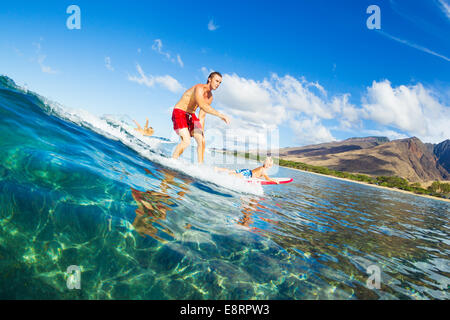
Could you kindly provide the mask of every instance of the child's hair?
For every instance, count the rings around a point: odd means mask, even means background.
[[[264,162],[264,167],[271,166],[273,165],[273,160],[271,156],[270,156],[266,158]]]

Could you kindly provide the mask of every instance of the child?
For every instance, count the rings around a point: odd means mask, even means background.
[[[278,184],[278,180],[273,179],[268,176],[266,170],[270,169],[273,165],[273,161],[271,157],[267,157],[264,162],[263,166],[258,167],[252,170],[249,169],[231,170],[224,168],[219,168],[215,167],[215,170],[223,172],[223,171],[227,172],[231,175],[238,176],[236,177],[248,179],[253,178],[257,178],[264,177],[266,180],[274,182]]]

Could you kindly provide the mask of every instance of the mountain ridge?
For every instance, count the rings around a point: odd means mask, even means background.
[[[279,149],[279,155],[280,159],[302,162],[307,164],[326,167],[334,170],[365,174],[375,176],[398,176],[406,179],[411,182],[425,182],[437,180],[450,180],[450,140],[446,140],[438,144],[426,144],[416,137],[394,140],[390,141],[387,137],[356,137],[344,140],[300,147],[286,148]]]

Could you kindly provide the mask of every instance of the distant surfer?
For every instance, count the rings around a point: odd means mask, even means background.
[[[139,132],[145,136],[149,136],[153,135],[154,131],[154,129],[153,128],[148,126],[149,125],[149,121],[147,117],[146,122],[144,129],[142,128],[136,120],[133,120],[137,126],[137,128],[133,129]]]
[[[175,150],[172,157],[177,159],[189,145],[192,136],[197,141],[197,148],[198,162],[203,163],[204,158],[205,142],[204,133],[203,133],[205,117],[207,113],[218,117],[228,124],[230,119],[210,106],[213,100],[212,91],[217,89],[220,85],[222,81],[222,75],[218,72],[212,72],[209,76],[206,84],[198,84],[187,90],[175,106],[173,110],[172,117],[173,127],[175,131],[180,137],[180,141]],[[195,113],[198,107],[200,108],[199,117],[197,117]]]
[[[252,170],[248,169],[244,169],[232,170],[224,168],[221,168],[215,167],[215,170],[221,172],[226,172],[232,175],[243,179],[260,178],[262,177],[268,181],[275,182],[273,183],[279,184],[279,181],[275,179],[270,178],[267,174],[267,170],[271,168],[273,165],[273,160],[271,157],[267,157],[264,162],[263,165]]]

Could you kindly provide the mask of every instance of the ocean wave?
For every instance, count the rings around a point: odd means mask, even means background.
[[[127,115],[105,115],[98,117],[85,110],[69,108],[20,86],[16,85],[12,79],[2,76],[0,81],[0,85],[5,89],[24,94],[29,98],[36,99],[35,104],[47,114],[55,116],[61,120],[68,121],[82,127],[90,130],[108,139],[120,142],[141,156],[164,167],[177,171],[197,179],[217,185],[238,192],[260,195],[264,193],[263,188],[259,185],[253,185],[234,177],[218,173],[214,171],[213,166],[207,165],[197,165],[186,159],[172,159],[171,154],[177,143],[166,138],[153,136],[149,137],[143,135],[134,130],[131,118]]]

